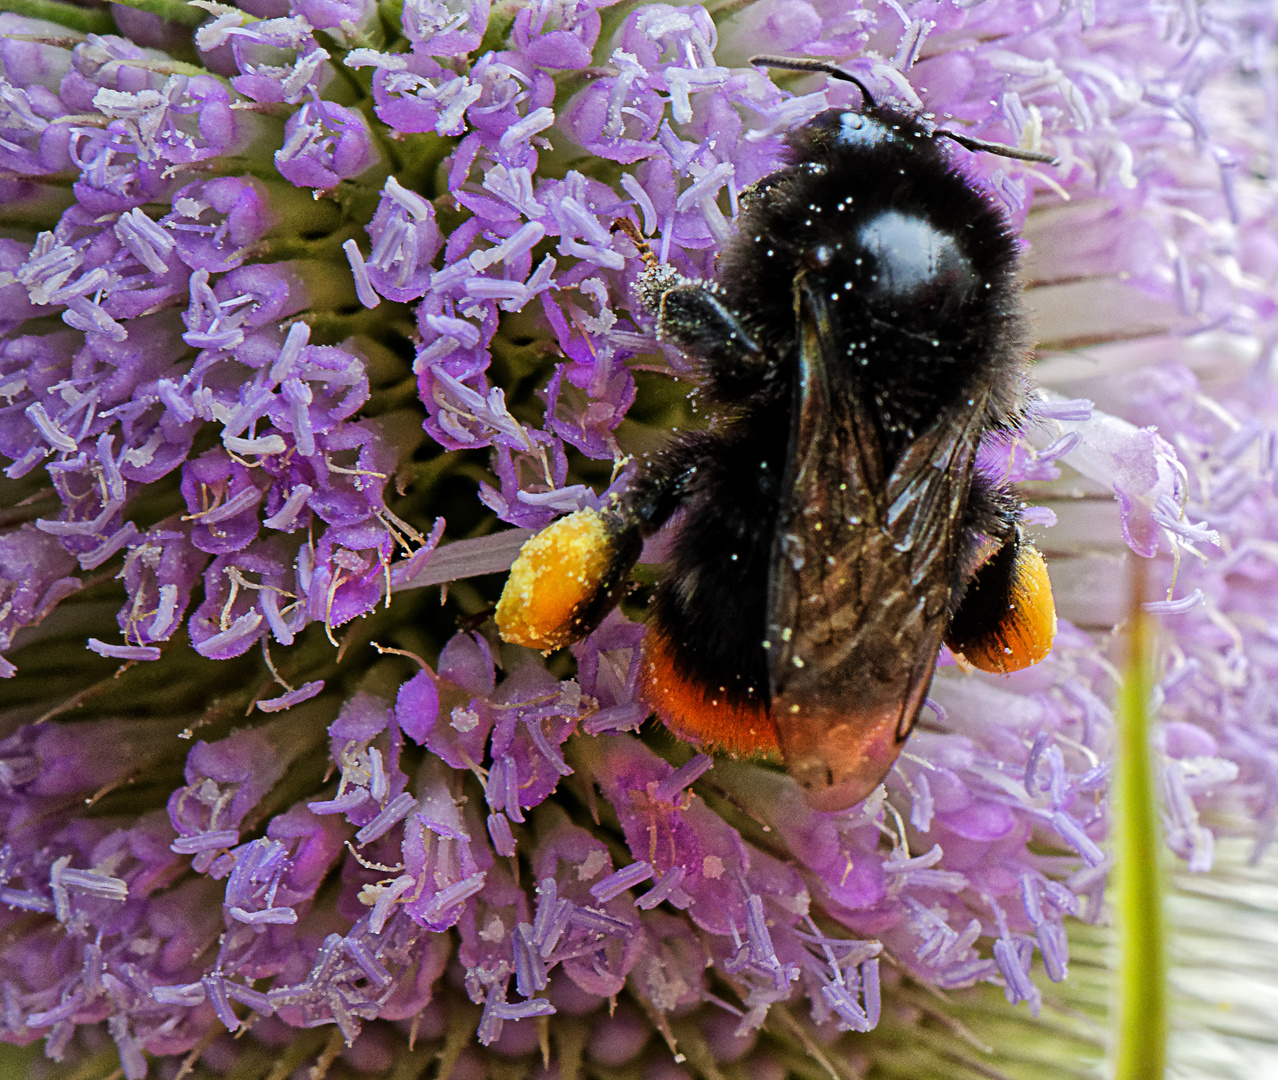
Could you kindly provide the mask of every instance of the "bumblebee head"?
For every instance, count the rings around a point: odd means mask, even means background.
[[[749,62],[757,66],[807,72],[819,72],[856,86],[862,97],[861,110],[834,109],[819,115],[802,129],[811,132],[813,144],[819,145],[823,139],[829,145],[874,147],[893,144],[917,148],[935,148],[937,139],[946,138],[973,152],[985,152],[1016,159],[1051,164],[1055,163],[1054,155],[979,139],[943,128],[926,126],[918,116],[879,104],[861,80],[838,66],[818,60],[772,56],[754,56]]]
[[[876,104],[867,96],[860,109],[840,108],[831,109],[819,114],[792,134],[791,142],[800,157],[822,157],[842,149],[875,150],[897,148],[932,155],[937,153],[935,134],[914,115]]]

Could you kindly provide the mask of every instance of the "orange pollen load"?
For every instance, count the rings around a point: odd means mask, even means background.
[[[643,640],[643,653],[640,678],[640,697],[675,734],[701,746],[741,754],[754,754],[778,750],[777,732],[764,700],[749,706],[731,702],[719,688],[704,686],[688,678],[677,669],[668,644],[660,634],[650,628]]]
[[[495,612],[497,627],[504,641],[547,651],[564,646],[580,637],[577,619],[585,606],[595,597],[612,562],[615,551],[615,536],[604,514],[589,508],[564,516],[525,542],[514,563]]]
[[[980,670],[1004,674],[1023,669],[1037,663],[1049,654],[1055,637],[1057,622],[1053,596],[1044,558],[1032,544],[1022,543],[1017,555],[1009,608],[996,627],[964,648],[963,657]]]

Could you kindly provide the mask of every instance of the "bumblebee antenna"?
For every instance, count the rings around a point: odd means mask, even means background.
[[[872,94],[861,80],[838,66],[822,61],[813,59],[784,57],[771,55],[758,55],[750,58],[748,62],[753,66],[783,69],[800,72],[823,73],[840,80],[852,83],[861,93],[863,100],[862,107],[875,112],[880,107]]]
[[[938,128],[934,131],[935,136],[945,137],[973,152],[984,152],[1015,159],[1050,164],[1054,164],[1058,161],[1055,156],[1047,153],[1020,149],[1004,144],[979,139],[961,134],[942,128]]]

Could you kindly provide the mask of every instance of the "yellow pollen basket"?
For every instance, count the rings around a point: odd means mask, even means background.
[[[587,508],[565,516],[526,541],[518,553],[494,614],[501,638],[507,642],[547,651],[562,647],[580,637],[580,618],[586,606],[596,597],[615,556],[615,528],[606,515]]]
[[[1023,542],[1017,555],[1009,607],[997,627],[964,647],[961,653],[970,664],[984,671],[1005,674],[1024,669],[1044,659],[1051,650],[1057,627],[1055,607],[1045,561],[1033,545]]]

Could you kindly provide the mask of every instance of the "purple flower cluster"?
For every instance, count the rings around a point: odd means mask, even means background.
[[[53,613],[75,620],[77,594],[116,578],[120,641],[81,634],[78,646],[126,663],[121,685],[153,669],[220,695],[219,672],[258,643],[278,691],[242,688],[235,718],[190,745],[191,715],[120,710],[66,717],[55,687],[0,715],[1,1037],[63,1059],[107,1031],[129,1080],[146,1075],[148,1058],[207,1051],[229,1062],[232,1031],[281,1047],[301,1028],[335,1025],[356,1069],[377,1059],[378,1020],[435,1039],[458,996],[474,1004],[478,1043],[511,1057],[537,1048],[540,1017],[593,1015],[592,1060],[669,1076],[681,1018],[694,1012],[713,1058],[778,1067],[755,1042],[774,1006],[793,1005],[811,1039],[848,1054],[904,974],[943,990],[990,983],[1037,1010],[1036,966],[1057,982],[1069,969],[1067,917],[1098,918],[1109,864],[1103,845],[1115,678],[1108,646],[1125,553],[1152,559],[1171,591],[1148,606],[1165,618],[1159,753],[1168,844],[1196,870],[1211,867],[1214,820],[1267,844],[1278,824],[1273,702],[1278,566],[1278,403],[1270,380],[1278,310],[1274,193],[1252,177],[1272,102],[1246,80],[1276,32],[1269,5],[1150,10],[1116,0],[1049,12],[1018,0],[873,6],[782,0],[724,7],[539,0],[509,9],[481,0],[405,0],[400,28],[364,0],[260,0],[209,9],[191,44],[206,71],[147,46],[172,30],[134,14],[135,34],[68,41],[64,27],[0,14],[0,202],[30,238],[0,240],[0,449],[12,498],[0,534],[1,672],[23,686],[24,644]],[[613,491],[626,483],[623,419],[636,399],[635,362],[662,352],[632,286],[641,261],[614,221],[629,217],[664,263],[709,276],[744,189],[778,166],[786,131],[850,96],[843,83],[773,80],[745,59],[775,51],[837,58],[878,93],[978,136],[1057,153],[1055,168],[978,155],[959,159],[1030,240],[1026,281],[1042,346],[1041,384],[1025,435],[987,439],[980,467],[1025,485],[1067,618],[1047,661],[1009,678],[964,673],[944,654],[926,717],[881,790],[849,812],[814,813],[786,775],[762,763],[718,760],[637,733],[648,712],[636,699],[642,627],[616,614],[575,649],[576,677],[557,677],[535,655],[469,629],[422,651],[405,609],[413,588],[502,568],[490,539],[437,546],[446,526],[391,511],[415,447],[395,418],[374,415],[375,322],[408,326],[416,425],[443,451],[489,451],[493,478],[477,497],[499,520],[527,530],[605,498],[572,471],[575,456],[614,463]],[[499,384],[493,357],[514,316],[535,318],[549,345],[539,422]],[[333,632],[385,604],[400,658],[346,660]],[[169,780],[163,798],[114,816],[83,810],[149,768]],[[287,669],[362,664],[339,690],[316,677],[295,688],[278,673],[267,643]],[[685,376],[690,361],[666,349],[665,371]]]
[[[0,54],[6,75],[4,168],[9,205],[39,204],[49,181],[74,172],[76,202],[29,246],[4,240],[4,342],[0,370],[7,401],[0,432],[11,481],[42,469],[62,505],[5,537],[7,560],[23,593],[0,622],[1,642],[84,583],[75,573],[122,562],[128,600],[118,617],[123,642],[89,641],[95,652],[127,660],[152,660],[183,623],[199,653],[218,659],[239,655],[267,636],[286,646],[312,620],[334,627],[369,611],[383,595],[395,543],[422,539],[390,522],[381,493],[397,458],[376,425],[355,416],[370,394],[365,359],[349,347],[310,344],[308,288],[296,265],[265,260],[266,238],[281,216],[268,182],[246,174],[197,179],[229,158],[248,159],[264,134],[256,116],[234,106],[306,96],[309,102],[286,122],[278,169],[292,182],[325,188],[373,161],[367,127],[317,96],[322,69],[304,49],[292,68],[252,64],[253,52],[313,40],[313,29],[301,16],[237,27],[231,48],[242,71],[230,84],[251,101],[235,100],[223,79],[180,73],[123,38],[91,38],[69,50],[38,41],[5,39]],[[136,523],[147,492],[177,472],[184,511],[145,526]],[[7,31],[32,30],[26,22],[5,15]],[[201,30],[205,45],[233,29]],[[42,318],[56,322],[25,333],[28,321]],[[192,597],[202,584],[203,602],[191,612]]]

